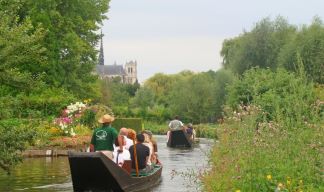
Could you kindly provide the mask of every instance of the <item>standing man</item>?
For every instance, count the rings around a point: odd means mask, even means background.
[[[114,121],[114,117],[108,114],[105,114],[97,121],[102,124],[102,127],[95,129],[91,140],[90,148],[90,152],[99,151],[106,155],[108,158],[113,159],[113,153],[114,149],[113,145],[115,141],[118,136],[117,130],[110,125]],[[121,139],[117,139],[120,144],[121,151],[122,153],[122,143]]]
[[[183,123],[179,120],[179,116],[175,116],[174,120],[172,120],[169,124],[169,128],[172,130],[178,130],[183,129]]]
[[[179,116],[175,116],[174,119],[175,120],[170,121],[169,125],[169,129],[171,129],[167,131],[167,143],[170,137],[170,131],[181,130],[183,129],[183,125],[185,125],[179,120]]]

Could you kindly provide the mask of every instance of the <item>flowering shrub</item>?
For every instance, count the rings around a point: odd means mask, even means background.
[[[81,117],[83,112],[86,109],[87,105],[81,102],[76,102],[76,103],[68,105],[62,112],[61,117],[57,118],[54,120],[54,124],[57,125],[63,134],[64,135],[73,137],[77,135],[76,134],[74,129],[75,125],[79,123],[80,117]]]
[[[72,118],[68,117],[58,117],[60,118],[56,118],[54,124],[59,126],[59,128],[64,135],[68,135],[74,137],[76,135],[73,128],[73,123]]]
[[[81,115],[81,114],[86,107],[86,104],[85,104],[81,102],[77,102],[74,104],[71,103],[69,106],[68,105],[65,111],[67,113],[68,117],[80,117]]]

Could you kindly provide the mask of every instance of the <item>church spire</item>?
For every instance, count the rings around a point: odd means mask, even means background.
[[[100,65],[104,65],[104,56],[103,47],[103,43],[102,36],[103,38],[102,29],[101,32],[101,43],[100,47],[99,60],[98,58],[99,62],[98,64]]]

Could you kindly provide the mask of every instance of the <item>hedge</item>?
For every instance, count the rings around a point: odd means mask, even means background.
[[[112,124],[113,127],[115,128],[119,131],[120,128],[124,127],[134,129],[138,134],[141,130],[142,132],[142,119],[140,118],[116,118],[114,122]]]

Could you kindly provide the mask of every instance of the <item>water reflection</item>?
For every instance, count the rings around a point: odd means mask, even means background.
[[[207,155],[213,143],[213,141],[205,139],[200,139],[200,142],[191,149],[178,149],[168,148],[166,145],[166,136],[155,136],[158,144],[158,152],[160,161],[163,163],[162,179],[159,185],[148,191],[151,192],[188,192],[199,191],[198,181],[195,175],[205,169],[207,165]],[[0,191],[42,191],[50,192],[59,191],[68,192],[73,191],[70,174],[68,159],[65,157],[60,157],[56,158],[28,158],[12,172],[12,174],[8,176],[0,169]]]

